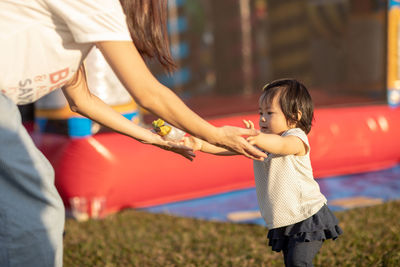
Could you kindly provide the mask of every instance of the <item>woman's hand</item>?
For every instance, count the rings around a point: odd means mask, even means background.
[[[220,139],[216,141],[216,145],[221,146],[231,151],[244,155],[249,158],[256,160],[260,160],[261,161],[268,156],[263,152],[262,152],[249,143],[243,136],[253,137],[258,135],[259,131],[253,128],[246,129],[238,127],[230,126],[224,126],[219,128],[221,132]]]
[[[193,151],[197,151],[202,149],[203,143],[204,141],[200,139],[193,136],[185,136],[183,139],[183,143],[184,145],[193,149]]]
[[[158,134],[152,133],[153,135],[152,140],[149,142],[142,142],[145,144],[151,144],[168,151],[171,151],[178,154],[190,160],[191,161],[193,161],[193,158],[196,156],[192,148],[185,145],[184,143],[180,142],[181,143],[171,141],[167,141],[165,140],[160,136]]]

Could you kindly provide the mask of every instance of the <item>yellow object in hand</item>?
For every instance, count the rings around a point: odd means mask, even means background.
[[[162,126],[158,128],[159,130],[158,132],[156,129],[157,133],[161,136],[164,136],[168,134],[171,130],[172,129],[171,126],[165,125]]]
[[[164,125],[166,123],[161,119],[160,118],[158,119],[153,121],[152,124],[154,129],[158,128]]]
[[[155,132],[166,140],[173,141],[181,141],[185,134],[185,132],[173,126],[166,123],[161,119],[158,119],[152,122],[152,124],[153,128]]]
[[[154,129],[160,136],[164,136],[168,134],[171,130],[172,129],[171,126],[167,125],[165,125],[165,123],[162,119],[158,119],[152,122],[152,124]]]

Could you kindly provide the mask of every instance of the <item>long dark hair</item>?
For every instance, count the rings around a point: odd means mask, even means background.
[[[264,86],[263,91],[264,96],[263,97],[264,101],[272,101],[276,95],[280,95],[279,103],[287,121],[291,123],[295,123],[296,127],[301,128],[307,135],[310,131],[312,126],[312,122],[314,118],[314,107],[312,99],[307,89],[303,84],[298,81],[294,79],[287,79],[282,79],[276,80]],[[298,111],[302,112],[300,120],[298,118]]]
[[[160,62],[164,69],[170,72],[174,70],[176,66],[171,55],[170,50],[166,23],[167,17],[167,0],[119,0],[126,16],[127,24],[133,41],[135,45],[142,57],[146,57],[151,59],[155,58]]]

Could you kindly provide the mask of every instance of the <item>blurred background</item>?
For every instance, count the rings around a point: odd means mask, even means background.
[[[185,101],[187,105],[202,116],[211,117],[240,113],[254,112],[257,108],[256,104],[261,88],[267,83],[277,78],[291,77],[302,81],[310,90],[317,107],[324,107],[374,104],[385,103],[387,98],[387,87],[386,83],[387,71],[387,28],[388,0],[217,0],[169,0],[169,19],[168,28],[173,56],[179,68],[172,75],[166,74],[156,62],[148,62],[152,71],[161,82],[173,90]],[[121,85],[111,77],[114,73],[102,62],[98,63],[101,57],[100,53],[92,52],[92,56],[88,58],[88,72],[97,73],[91,79],[95,85],[90,87],[100,98],[112,105],[122,105],[118,97],[123,99],[122,104],[131,100],[124,90],[117,90]],[[60,125],[53,120],[54,114],[40,114],[43,110],[59,108],[66,104],[61,92],[55,92],[50,100],[43,99],[37,103],[38,117],[44,117],[49,125],[58,124],[43,131],[61,133]],[[26,120],[32,120],[33,105],[20,107]],[[150,122],[154,117],[139,108],[142,122]],[[49,107],[47,103],[55,103],[54,96],[60,99],[60,107]]]
[[[386,99],[386,64],[387,0],[217,0],[169,0],[169,29],[171,40],[171,49],[179,69],[170,77],[163,73],[161,69],[153,66],[152,69],[161,82],[173,89],[190,107],[203,116],[216,116],[254,111],[261,88],[267,83],[278,78],[291,77],[302,81],[310,90],[317,107],[384,103]]]

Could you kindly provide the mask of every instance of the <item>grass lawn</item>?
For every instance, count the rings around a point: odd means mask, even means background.
[[[283,266],[282,254],[273,252],[266,245],[266,228],[258,225],[238,224],[232,223],[214,222],[147,213],[133,210],[128,210],[112,215],[102,220],[92,220],[80,223],[68,218],[66,225],[66,233],[64,241],[64,266],[108,266],[141,266],[236,266],[240,267],[253,266]],[[316,266],[389,266],[396,267],[400,266],[400,200],[371,207],[359,208],[335,213],[339,219],[344,233],[339,239],[326,241],[314,262]]]

